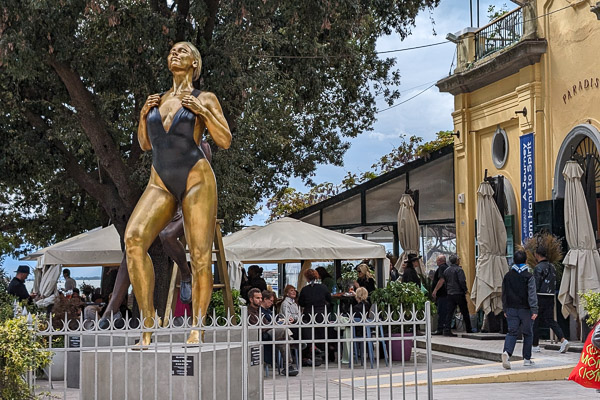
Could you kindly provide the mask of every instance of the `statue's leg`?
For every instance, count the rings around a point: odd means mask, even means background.
[[[192,269],[192,306],[195,325],[200,325],[199,316],[205,317],[210,302],[213,284],[212,267],[212,250],[216,220],[217,202],[216,182],[212,170],[206,160],[200,160],[192,169],[188,178],[188,190],[184,196],[182,203],[186,239],[189,247]],[[192,331],[187,343],[197,343],[199,339],[199,331]]]
[[[158,176],[153,169],[149,184],[137,204],[129,220],[125,233],[125,241],[128,271],[136,299],[143,317],[145,326],[152,327],[155,311],[153,300],[155,279],[153,265],[148,253],[148,249],[160,232],[172,218],[176,210],[176,199],[163,186]],[[142,345],[149,345],[151,333],[144,333]]]

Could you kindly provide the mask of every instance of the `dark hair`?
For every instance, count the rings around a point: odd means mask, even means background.
[[[261,290],[257,288],[253,288],[248,291],[248,299],[253,299],[255,294],[257,293],[261,294]]]
[[[459,258],[457,255],[458,254],[451,254],[448,259],[451,264],[456,264]]]
[[[274,298],[274,294],[273,292],[268,290],[263,290],[262,293],[263,300],[266,300]]]
[[[263,272],[263,268],[257,265],[251,265],[248,269],[248,277],[250,278],[255,277],[259,277],[261,276]]]
[[[547,250],[545,245],[539,244],[536,249],[535,252],[537,254],[542,257],[546,258],[547,256]]]
[[[513,259],[516,264],[524,264],[526,261],[527,257],[525,252],[521,250],[514,252],[514,254]]]
[[[70,270],[68,269],[63,269],[62,273],[63,273],[64,276],[65,274],[69,276],[70,276]]]
[[[77,288],[73,288],[72,291],[74,293],[80,294],[80,290]]]
[[[316,270],[312,269],[308,269],[304,271],[304,276],[308,282],[318,279],[319,276]]]
[[[332,277],[331,276],[325,267],[317,267],[316,270],[321,280],[322,280],[328,277]]]
[[[97,301],[95,300],[102,299],[102,295],[100,293],[96,293],[96,292],[92,294],[92,301],[95,302]]]

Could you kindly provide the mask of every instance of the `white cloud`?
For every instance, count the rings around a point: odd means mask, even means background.
[[[378,132],[368,132],[367,135],[369,138],[374,139],[380,141],[387,141],[391,139],[397,139],[399,135],[395,134]]]

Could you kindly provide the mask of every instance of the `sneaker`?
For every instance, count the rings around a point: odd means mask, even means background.
[[[299,371],[295,368],[293,364],[290,364],[287,369],[286,371],[288,376],[297,376]]]
[[[561,343],[559,351],[561,353],[566,353],[570,345],[570,343],[566,339],[562,342]]]
[[[526,366],[534,366],[535,364],[536,363],[532,360],[529,360],[525,359],[523,365]]]
[[[502,353],[502,364],[503,368],[507,369],[511,369],[511,365],[509,359],[510,357],[506,351]]]
[[[532,348],[532,352],[539,353],[541,352],[541,350],[540,346],[533,346]]]

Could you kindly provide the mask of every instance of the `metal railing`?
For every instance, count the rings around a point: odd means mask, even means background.
[[[255,399],[326,398],[330,399],[381,398],[433,398],[430,306],[428,302],[424,311],[372,312],[367,315],[333,313],[326,316],[319,314],[307,316],[296,322],[278,316],[268,321],[262,320],[256,325],[249,325],[248,309],[243,306],[239,318],[208,318],[200,328],[192,326],[189,318],[170,318],[166,327],[161,327],[157,321],[152,328],[146,328],[137,319],[115,320],[107,330],[98,329],[98,321],[71,321],[57,330],[49,323],[33,327],[54,354],[53,364],[43,371],[31,371],[30,382],[36,393],[49,393],[59,398],[72,399],[220,399]],[[193,330],[200,330],[203,340],[196,344],[186,344],[186,339]],[[145,332],[152,332],[153,342],[146,346],[137,344]],[[424,340],[427,348],[417,351],[416,340]]]
[[[475,60],[481,59],[495,52],[512,45],[518,42],[523,35],[523,11],[521,6],[514,10],[505,14],[499,18],[475,32]]]

